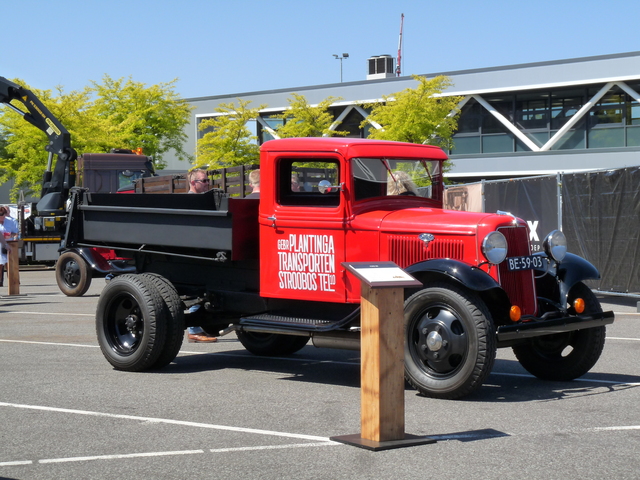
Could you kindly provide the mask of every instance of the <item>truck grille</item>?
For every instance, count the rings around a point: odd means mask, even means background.
[[[429,243],[429,247],[425,249],[425,244],[414,235],[394,235],[388,237],[388,241],[389,259],[402,268],[404,268],[418,262],[436,258],[449,258],[459,260],[463,260],[464,250],[464,245],[462,240],[448,239],[436,239]]]
[[[518,305],[521,309],[523,315],[535,315],[537,307],[534,274],[534,270],[526,270],[511,272],[508,269],[507,262],[502,262],[499,266],[499,281],[502,287],[508,295],[512,305]],[[530,255],[528,233],[525,227],[517,226],[519,227],[505,227],[497,229],[506,237],[508,247],[508,255],[509,257]]]

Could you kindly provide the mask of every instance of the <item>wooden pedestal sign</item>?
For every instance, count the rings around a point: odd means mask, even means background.
[[[11,246],[11,250],[8,254],[7,272],[8,288],[8,295],[19,295],[20,291],[19,268],[19,240],[11,240],[6,242]]]
[[[393,262],[354,262],[341,264],[361,280],[361,434],[330,437],[332,440],[375,451],[391,449],[422,444],[435,443],[434,439],[406,434],[404,430],[405,426],[404,403],[404,362],[403,319],[404,287],[421,285],[423,284],[402,270]]]

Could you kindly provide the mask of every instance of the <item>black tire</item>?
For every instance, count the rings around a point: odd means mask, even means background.
[[[475,294],[452,285],[437,284],[417,292],[405,301],[405,374],[407,381],[423,395],[431,398],[454,399],[468,395],[480,387],[491,371],[495,360],[496,350],[496,338],[492,319],[488,310],[484,304]]]
[[[98,301],[96,319],[96,330],[99,344],[105,358],[115,369],[135,372],[149,369],[156,364],[164,350],[167,330],[167,308],[162,297],[150,279],[139,275],[125,274],[110,281],[103,290]]]
[[[66,295],[72,297],[82,296],[87,292],[91,284],[92,276],[91,269],[85,260],[78,254],[72,251],[69,251],[62,254],[57,261],[56,266],[56,281],[61,291]]]
[[[151,368],[161,368],[169,364],[175,359],[178,354],[183,342],[185,326],[184,325],[184,306],[174,286],[163,276],[153,273],[142,273],[141,276],[151,281],[162,298],[166,308],[167,326],[166,338],[162,352]]]
[[[526,344],[513,347],[513,351],[520,364],[529,372],[540,379],[558,381],[569,381],[586,374],[595,364],[598,360],[604,347],[606,332],[605,326],[539,337],[534,338]],[[585,302],[585,314],[601,313],[602,311],[599,301],[590,289],[582,283],[577,283],[570,291],[568,300],[571,305],[576,298],[582,298]]]
[[[290,355],[300,350],[308,343],[309,336],[300,336],[262,333],[257,332],[237,331],[236,333],[239,340],[246,350],[256,355],[267,356],[285,356]]]

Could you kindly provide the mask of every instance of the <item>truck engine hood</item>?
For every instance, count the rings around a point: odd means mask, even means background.
[[[423,207],[409,208],[391,211],[370,211],[357,216],[350,224],[356,229],[377,230],[392,233],[421,233],[467,235],[473,235],[483,231],[489,231],[494,230],[500,226],[519,224],[523,224],[523,221],[507,215],[471,212],[464,212]]]

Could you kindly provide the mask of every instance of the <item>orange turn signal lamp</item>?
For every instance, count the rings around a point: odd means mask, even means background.
[[[585,310],[585,303],[584,299],[580,298],[576,298],[573,303],[573,306],[577,314],[582,314]]]
[[[510,319],[514,322],[516,322],[520,320],[521,316],[521,308],[516,305],[512,305],[514,306],[511,306],[509,314],[510,314]]]

